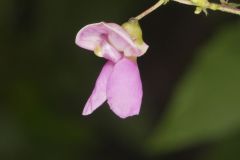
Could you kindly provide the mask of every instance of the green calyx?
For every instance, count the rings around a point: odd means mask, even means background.
[[[138,20],[135,19],[134,18],[130,19],[127,23],[126,21],[123,25],[122,23],[122,26],[129,34],[132,40],[139,45],[143,44],[144,42],[142,36],[142,31],[140,26]]]

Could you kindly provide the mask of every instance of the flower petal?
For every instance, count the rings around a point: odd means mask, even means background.
[[[109,40],[113,46],[119,50],[119,51],[123,52],[125,56],[132,57],[138,57],[143,55],[147,50],[149,46],[145,43],[143,43],[140,45],[136,44],[131,38],[128,32],[122,28],[122,27],[117,24],[113,23],[105,23],[106,27],[107,27],[114,32],[113,33],[109,35]]]
[[[88,115],[90,114],[101,105],[105,102],[107,98],[106,93],[106,91],[108,80],[112,72],[114,65],[111,61],[108,61],[103,67],[101,72],[96,82],[95,87],[85,106],[82,114],[84,115]]]
[[[103,43],[101,42],[106,42],[120,52],[123,52],[125,56],[132,56],[137,57],[142,55],[147,51],[148,47],[148,45],[144,43],[140,46],[135,44],[128,33],[120,26],[117,24],[113,23],[109,23],[99,22],[101,23],[96,23],[88,25],[81,29],[78,33],[76,37],[75,43],[79,46],[86,49],[93,51],[97,48],[101,48]],[[104,55],[99,55],[102,56]]]
[[[101,44],[101,47],[97,50],[95,50],[95,54],[105,58],[115,63],[120,60],[123,56],[123,55],[108,43],[105,41],[104,40]]]
[[[78,32],[76,37],[75,42],[78,46],[92,51],[101,43],[103,39],[102,35],[106,34],[106,30],[103,26],[102,23],[93,23],[95,24],[90,24],[84,27]]]
[[[142,85],[139,70],[136,62],[134,62],[126,58],[124,58],[118,62],[114,67],[111,75],[109,78],[107,86],[107,94],[108,104],[109,104],[112,111],[120,117],[123,118],[139,114],[140,108],[141,105],[143,92],[142,91]]]

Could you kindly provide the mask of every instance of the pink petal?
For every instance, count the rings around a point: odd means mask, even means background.
[[[137,46],[130,37],[130,36],[122,27],[117,24],[113,23],[107,23],[102,22],[98,23],[92,24],[86,26],[79,31],[76,37],[75,43],[79,46],[86,49],[94,51],[98,46],[102,47],[103,41],[106,42],[116,49],[120,52],[123,52],[125,56],[133,56],[135,57],[140,56],[144,54],[148,48],[148,45],[144,43],[142,46]]]
[[[99,51],[102,56],[103,57],[115,63],[120,60],[123,56],[123,55],[108,43],[105,41],[104,40],[101,44],[102,48],[99,50],[101,51]]]
[[[113,73],[112,72],[114,65],[112,62],[108,61],[103,67],[101,72],[96,82],[95,87],[85,106],[82,114],[84,115],[88,115],[90,114],[101,105],[105,102],[107,98],[106,93],[107,83],[111,73]]]
[[[142,85],[139,70],[136,62],[134,62],[126,58],[124,58],[118,62],[114,67],[111,75],[108,82],[107,87],[107,95],[108,103],[112,111],[120,117],[123,118],[139,114],[142,98],[143,93],[142,90]]]
[[[92,51],[101,43],[103,39],[102,35],[106,34],[106,30],[103,26],[102,23],[93,23],[95,24],[91,24],[84,27],[78,32],[76,37],[75,42],[78,46]]]
[[[117,48],[119,51],[123,52],[125,56],[132,57],[130,56],[137,57],[142,56],[147,50],[149,46],[145,43],[139,46],[134,43],[130,36],[122,27],[117,24],[113,23],[105,23],[106,26],[110,29],[114,31],[112,34],[109,34],[109,40],[113,46]]]

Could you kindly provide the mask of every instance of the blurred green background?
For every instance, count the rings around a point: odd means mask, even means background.
[[[240,159],[240,48],[240,17],[219,12],[209,12],[209,16],[193,14],[194,8],[172,2],[162,7],[141,21],[145,41],[150,47],[147,53],[138,60],[143,83],[144,97],[140,115],[123,120],[115,116],[105,104],[88,117],[83,117],[81,113],[84,105],[91,92],[104,60],[96,57],[90,52],[77,47],[74,43],[76,32],[85,25],[102,21],[113,22],[121,24],[144,10],[157,1],[151,0],[123,0],[119,1],[75,0],[0,0],[0,71],[1,75],[0,124],[0,160],[49,160],[112,159],[116,160],[129,159],[188,160],[235,160]]]

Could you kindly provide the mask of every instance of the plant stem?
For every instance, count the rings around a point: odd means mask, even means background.
[[[205,6],[206,9],[214,10],[218,10],[224,12],[230,13],[238,15],[240,15],[240,9],[231,7],[223,4],[211,3],[209,1],[208,5]],[[158,2],[140,14],[133,19],[140,20],[141,20],[141,19],[149,14],[154,11],[161,6],[161,5],[166,4],[167,1],[165,0],[159,0]],[[198,7],[197,4],[196,4],[189,0],[171,0],[182,4],[194,6]],[[215,6],[215,8],[211,7],[214,6]]]
[[[134,18],[134,19],[139,20],[141,19],[155,10],[161,6],[164,2],[164,0],[159,0],[158,2],[143,12]]]
[[[213,3],[209,3],[209,5],[205,7],[208,9],[215,10],[219,10],[223,12],[231,13],[233,14],[240,15],[240,9],[231,7],[226,5],[219,4]],[[188,0],[173,0],[173,1],[184,4],[189,5],[195,6],[197,5],[192,2]],[[212,9],[211,6],[213,5],[217,6],[217,9]]]

